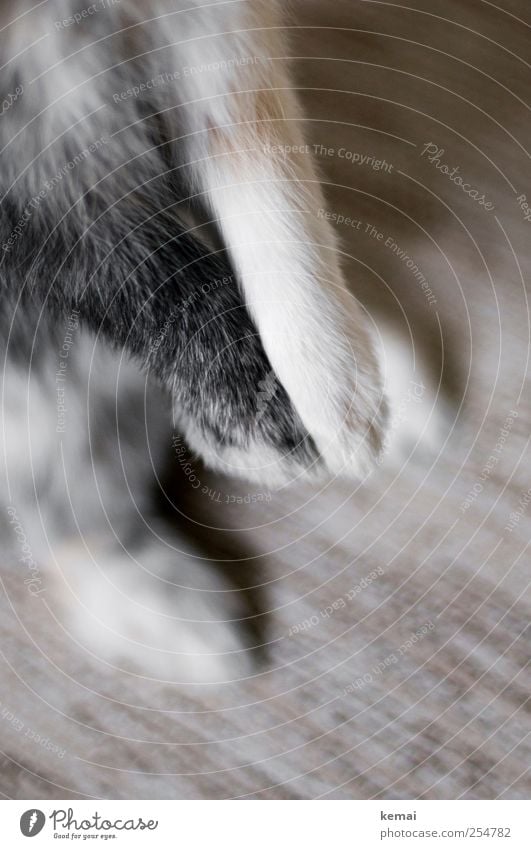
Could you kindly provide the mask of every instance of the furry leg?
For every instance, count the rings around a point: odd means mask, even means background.
[[[207,60],[220,69],[213,73],[191,73],[179,81],[183,99],[178,115],[188,139],[188,156],[196,185],[206,197],[226,243],[269,360],[331,472],[361,473],[371,455],[378,451],[385,414],[379,369],[361,306],[348,294],[339,266],[336,243],[329,223],[317,214],[324,204],[318,176],[310,155],[294,158],[288,152],[305,150],[300,113],[285,62],[281,23],[274,6],[251,1],[244,4],[226,5],[205,16],[198,11],[187,16],[188,29],[175,19],[173,50],[181,63],[195,69]],[[171,28],[172,16],[164,18],[164,29]]]

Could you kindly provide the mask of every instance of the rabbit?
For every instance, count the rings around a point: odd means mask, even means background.
[[[44,4],[17,4],[2,32],[5,94],[22,91],[5,112],[1,124],[2,237],[2,298],[22,315],[23,335],[30,335],[25,313],[32,309],[52,324],[62,321],[76,308],[82,325],[140,361],[172,393],[174,416],[190,446],[209,464],[230,474],[281,481],[296,472],[359,475],[380,446],[386,413],[378,362],[362,309],[344,285],[332,226],[317,213],[324,206],[317,171],[310,156],[291,161],[287,153],[304,145],[301,113],[285,61],[282,20],[276,3],[188,3],[103,0],[90,6],[53,0]],[[184,222],[184,206],[189,199],[202,206],[222,242],[211,251]],[[276,385],[264,415],[257,415],[260,385],[269,374]]]
[[[49,0],[45,3],[4,2],[0,22],[3,93],[0,121],[0,347],[3,357],[1,460],[4,540],[23,534],[35,596],[40,597],[39,571],[76,586],[82,609],[70,617],[72,630],[113,661],[121,651],[127,658],[139,632],[159,628],[158,643],[194,660],[183,675],[216,677],[216,663],[198,664],[197,654],[210,657],[212,640],[220,654],[236,658],[238,605],[230,612],[223,578],[203,563],[202,578],[214,591],[206,614],[220,623],[215,638],[192,623],[204,618],[204,593],[156,592],[154,570],[168,584],[188,585],[193,570],[185,556],[173,558],[143,522],[160,527],[151,494],[174,430],[191,453],[222,474],[272,486],[307,478],[312,482],[338,475],[362,476],[381,446],[387,417],[379,364],[363,309],[347,289],[331,224],[318,211],[324,206],[318,171],[310,155],[294,156],[305,147],[302,113],[290,78],[281,13],[277,2],[170,2]],[[119,640],[97,621],[101,610],[118,611],[115,586],[127,586],[145,605],[123,605]],[[163,675],[180,668],[172,651],[161,651],[156,669]],[[172,616],[153,617],[149,611],[171,598]]]

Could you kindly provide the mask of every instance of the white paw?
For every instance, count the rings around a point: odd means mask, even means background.
[[[382,335],[384,386],[389,404],[389,421],[378,460],[379,465],[398,467],[407,462],[414,452],[435,454],[440,451],[452,430],[452,422],[455,412],[446,392],[437,381],[437,376],[431,373],[426,360],[412,349],[410,340],[391,325],[382,324],[381,331]]]
[[[63,597],[65,629],[70,638],[107,671],[114,668],[152,679],[183,683],[214,683],[239,677],[248,673],[251,667],[250,659],[242,644],[238,615],[246,615],[235,602],[227,584],[210,566],[177,551],[170,555],[157,544],[149,544],[131,554],[115,549],[99,550],[93,541],[85,540],[86,547],[79,541],[55,552],[59,563],[64,568],[65,584]]]
[[[269,332],[263,341],[269,358],[294,407],[317,450],[320,459],[311,466],[313,474],[325,471],[334,475],[361,477],[368,472],[380,451],[386,424],[387,408],[378,361],[367,325],[367,320],[358,302],[343,289],[336,292],[317,290],[309,300],[285,303],[276,320],[276,332]],[[260,309],[263,327],[264,309]]]
[[[387,419],[387,405],[378,361],[365,317],[359,304],[348,293],[340,293],[338,313],[331,307],[328,320],[324,323],[320,335],[312,334],[305,357],[308,379],[304,392],[292,398],[297,409],[314,440],[328,470],[335,475],[361,477],[367,473],[380,452]]]
[[[254,301],[252,311],[259,319],[262,342],[273,370],[254,385],[245,368],[231,377],[250,400],[243,419],[240,411],[231,411],[227,397],[211,398],[210,409],[218,405],[217,419],[225,422],[225,430],[210,428],[178,408],[175,415],[177,426],[187,442],[176,445],[175,458],[193,487],[200,488],[201,481],[197,463],[185,444],[209,466],[225,474],[272,486],[303,477],[317,480],[337,475],[360,477],[367,473],[380,450],[386,417],[386,407],[378,363],[362,310],[356,300],[342,290],[334,298],[327,289],[315,288],[305,301]]]

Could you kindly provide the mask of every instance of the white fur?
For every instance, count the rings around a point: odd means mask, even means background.
[[[366,320],[360,305],[347,291],[339,265],[335,238],[329,223],[316,215],[324,205],[318,175],[309,155],[304,162],[271,150],[273,146],[294,149],[304,144],[300,111],[284,61],[285,48],[274,4],[236,3],[180,16],[178,30],[164,0],[159,0],[161,39],[165,38],[171,61],[164,57],[165,67],[199,68],[209,62],[220,69],[187,74],[179,82],[180,108],[175,120],[185,131],[186,147],[199,190],[208,200],[239,275],[247,303],[256,322],[269,360],[332,473],[360,474],[379,443],[384,407],[378,366]],[[163,33],[180,34],[175,43]],[[250,464],[263,462],[258,455]],[[267,113],[272,98],[272,115]]]
[[[64,156],[57,140],[66,130],[78,150],[95,141],[86,117],[96,112],[106,140],[94,163],[93,185],[106,176],[105,148],[122,150],[123,160],[142,154],[137,145],[129,150],[130,140],[143,138],[126,130],[128,99],[115,109],[107,80],[117,78],[99,67],[100,39],[109,53],[125,27],[132,57],[143,56],[123,63],[123,85],[140,74],[178,73],[177,81],[149,90],[154,104],[173,131],[176,147],[183,147],[199,197],[206,200],[223,235],[270,362],[332,474],[359,474],[366,470],[368,460],[378,449],[385,416],[379,369],[365,315],[357,300],[349,295],[340,268],[335,238],[330,223],[316,214],[324,205],[319,177],[310,154],[296,158],[285,151],[304,145],[302,116],[283,55],[287,53],[276,3],[257,2],[179,3],[157,0],[147,9],[145,2],[131,0],[105,10],[71,32],[55,29],[48,16],[69,11],[68,3],[34,9],[29,19],[35,27],[41,22],[49,34],[37,50],[28,50],[26,75],[33,78],[25,96],[46,106],[34,122],[34,149],[24,149],[12,181],[24,179],[33,195],[40,187],[35,161],[46,157],[48,175],[64,166]],[[25,49],[28,43],[27,21],[10,27],[11,56]],[[250,469],[264,464],[260,446],[243,464]],[[277,457],[278,476],[287,477],[284,460]]]
[[[154,470],[171,444],[169,403],[153,385],[146,389],[145,379],[136,366],[78,331],[68,358],[64,398],[67,411],[64,433],[58,433],[55,376],[60,354],[50,348],[39,373],[23,371],[7,361],[1,385],[0,494],[0,528],[6,567],[20,584],[37,575],[34,587],[43,594],[35,603],[47,603],[73,648],[112,665],[152,677],[173,680],[210,682],[246,672],[247,664],[238,633],[239,595],[230,593],[231,585],[177,532],[158,526],[150,511]],[[141,530],[141,544],[132,535],[136,523]],[[119,430],[111,427],[118,416]],[[26,553],[27,564],[19,558]]]

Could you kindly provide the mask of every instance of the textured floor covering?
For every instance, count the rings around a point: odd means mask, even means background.
[[[223,504],[226,495],[247,495],[249,488],[208,476],[221,501],[183,491],[183,505],[196,521],[221,528],[214,541],[248,600],[254,663],[244,679],[217,685],[176,685],[118,672],[74,646],[55,619],[53,594],[38,608],[11,570],[5,572],[1,619],[0,792],[14,798],[112,797],[125,798],[520,798],[529,795],[529,614],[531,505],[529,343],[528,301],[531,229],[516,198],[530,190],[529,115],[531,18],[524,0],[495,4],[473,0],[412,0],[406,6],[382,2],[300,3],[292,50],[298,82],[304,91],[312,143],[325,146],[319,157],[327,189],[328,211],[361,222],[337,226],[353,291],[362,298],[377,328],[393,326],[409,347],[411,379],[424,384],[419,403],[407,391],[397,425],[405,425],[418,404],[430,410],[433,396],[420,366],[425,362],[448,418],[436,446],[411,445],[401,463],[386,463],[358,488],[337,482],[320,491],[294,486],[261,503]],[[437,163],[453,167],[486,201],[471,198]],[[407,258],[425,275],[437,303],[429,300]],[[432,163],[421,150],[429,143],[444,151]],[[363,156],[388,163],[377,171]],[[59,749],[46,751],[37,734]]]

